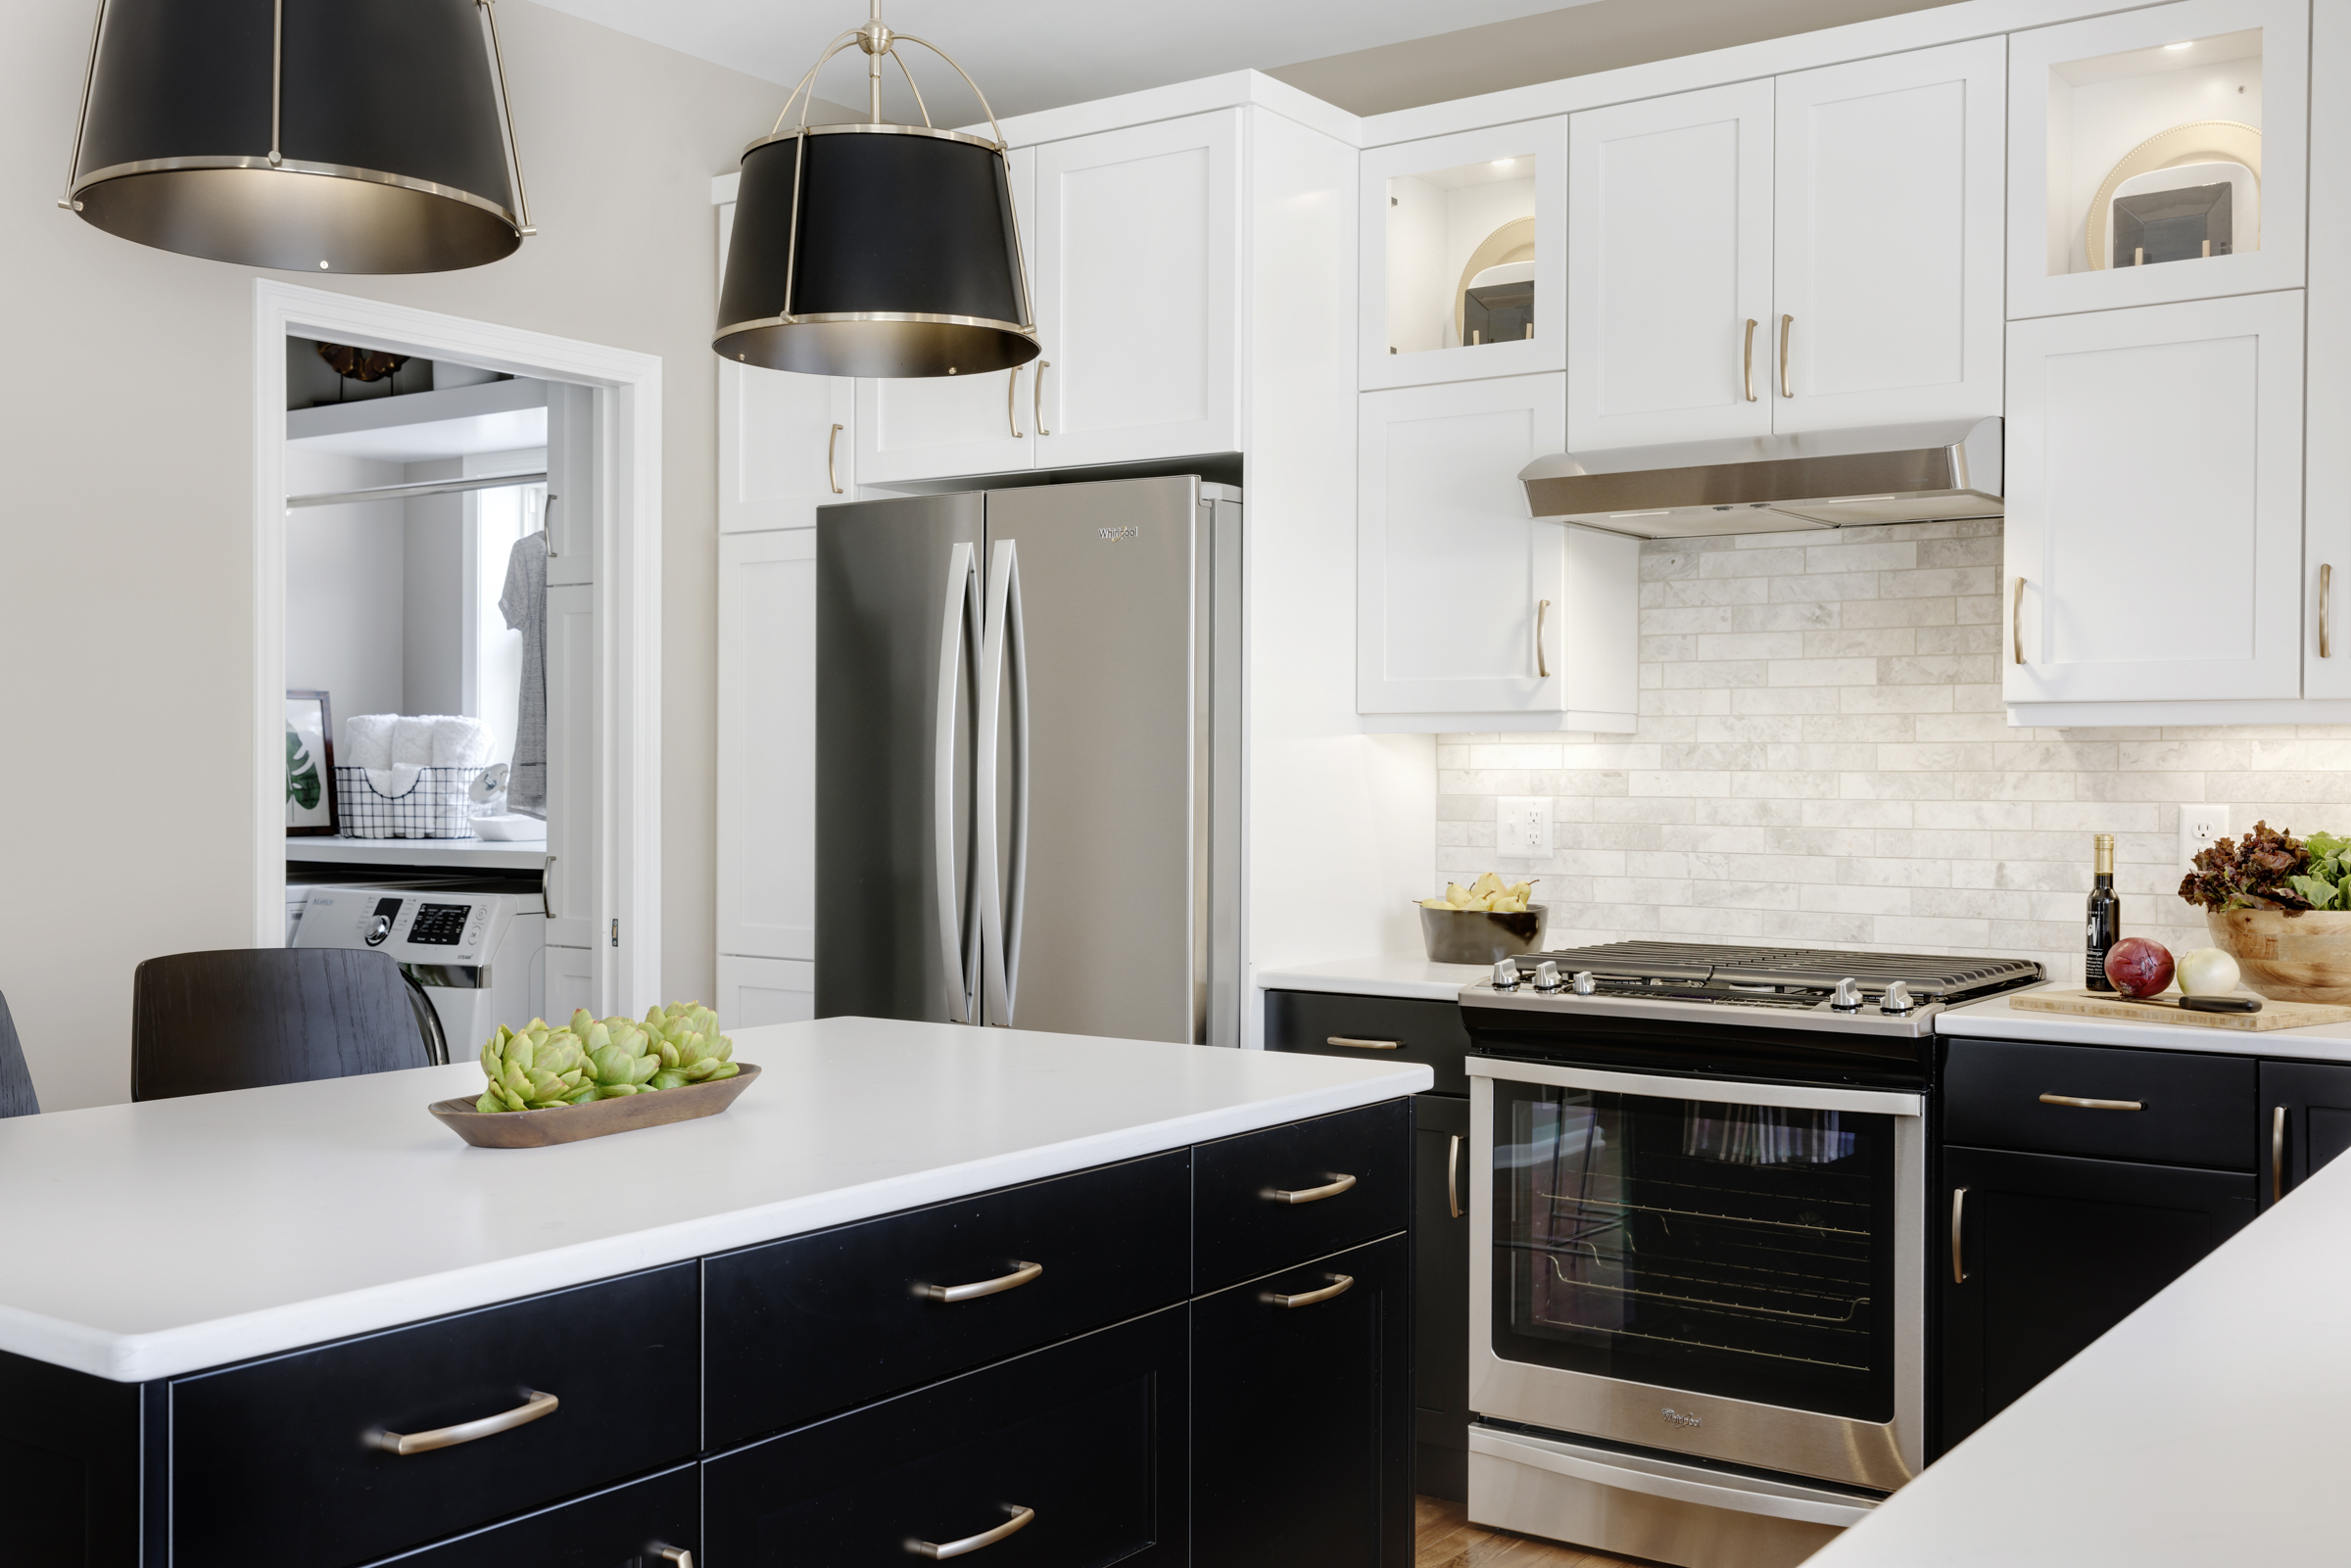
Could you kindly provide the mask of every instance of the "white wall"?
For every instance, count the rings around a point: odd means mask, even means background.
[[[289,689],[327,690],[335,724],[338,760],[345,756],[345,725],[354,714],[400,711],[403,689],[404,513],[401,501],[374,502],[298,509],[289,513],[287,540],[286,684]],[[289,449],[287,466],[289,494],[325,494],[403,482],[403,465]]]
[[[13,308],[0,314],[0,351],[18,371],[0,384],[0,453],[12,478],[0,528],[0,575],[10,605],[0,624],[0,727],[55,756],[120,755],[130,741],[175,758],[176,795],[160,815],[137,770],[26,765],[1,770],[0,978],[44,1105],[64,1109],[127,1097],[132,969],[147,956],[247,943],[253,905],[253,744],[251,269],[168,254],[112,238],[55,207],[73,126],[91,18],[89,0],[19,0],[6,9],[0,62],[0,250]],[[500,18],[539,238],[491,267],[419,277],[339,278],[325,287],[664,356],[663,988],[678,997],[712,994],[715,514],[712,223],[707,182],[773,121],[783,89],[519,0],[504,0]],[[89,833],[50,831],[67,822],[103,825]]]
[[[469,607],[466,597],[466,494],[456,493],[412,498],[405,502],[403,712],[412,714],[456,714],[464,711],[463,652]],[[406,463],[405,481],[417,482],[461,477],[465,464],[459,457]]]

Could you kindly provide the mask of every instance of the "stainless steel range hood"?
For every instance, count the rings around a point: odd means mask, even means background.
[[[1553,454],[1538,458],[1520,471],[1532,514],[1648,539],[1776,532],[1869,524],[1987,517],[2002,515],[2002,419],[1984,419]]]

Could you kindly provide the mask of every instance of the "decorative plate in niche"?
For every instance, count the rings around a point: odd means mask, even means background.
[[[1455,320],[1455,341],[1461,345],[1468,342],[1466,319],[1467,293],[1477,275],[1493,267],[1512,263],[1532,263],[1535,260],[1535,217],[1527,216],[1504,224],[1487,237],[1470,255],[1456,290]]]
[[[2125,181],[2149,172],[2191,165],[2219,163],[2242,165],[2258,183],[2261,166],[2261,132],[2253,126],[2227,120],[2201,120],[2177,125],[2141,142],[2113,166],[2089,207],[2083,230],[2090,268],[2103,270],[2110,265],[2108,251],[2112,205],[2118,189]],[[2250,213],[2236,214],[2237,254],[2259,249],[2258,215]]]

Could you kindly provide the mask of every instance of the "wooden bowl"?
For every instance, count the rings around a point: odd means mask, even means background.
[[[726,1079],[583,1104],[511,1113],[481,1113],[475,1109],[478,1098],[446,1100],[429,1104],[427,1111],[471,1146],[487,1148],[533,1148],[579,1141],[646,1127],[714,1116],[724,1111],[759,1076],[759,1067],[744,1063],[738,1074]]]
[[[2276,1000],[2340,1005],[2351,1004],[2351,911],[2208,910],[2207,923],[2214,944],[2237,960],[2244,985],[2261,995]]]

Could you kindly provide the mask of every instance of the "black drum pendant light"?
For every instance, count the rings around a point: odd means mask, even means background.
[[[771,134],[745,149],[713,349],[725,357],[776,369],[815,374],[889,378],[978,374],[1023,364],[1039,354],[1000,130],[978,85],[937,46],[884,26],[876,0],[868,24],[839,35],[793,90]],[[994,139],[936,128],[897,47],[920,43],[953,68],[979,99]],[[807,101],[818,69],[852,43],[867,54],[870,122],[809,125]],[[920,127],[883,122],[880,103],[882,60],[896,58],[925,121]],[[800,101],[800,123],[783,130],[794,101]]]
[[[509,256],[532,230],[511,127],[492,0],[99,0],[64,207],[110,234],[169,251],[254,266],[330,273],[413,273],[472,267]]]

